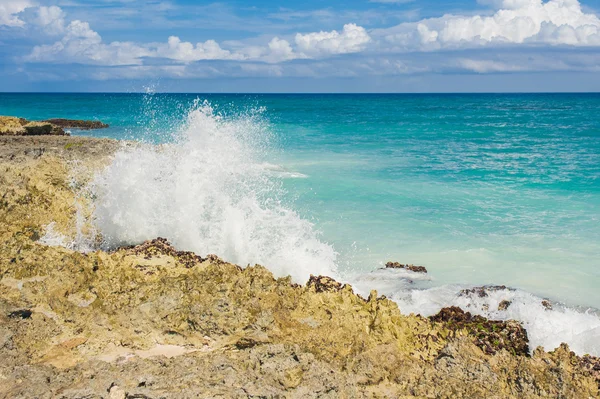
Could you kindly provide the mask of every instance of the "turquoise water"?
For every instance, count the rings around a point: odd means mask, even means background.
[[[389,260],[426,265],[432,278],[425,286],[441,286],[449,284],[504,284],[572,305],[600,307],[600,94],[448,95],[199,95],[161,94],[0,94],[0,115],[15,115],[32,119],[56,117],[98,119],[111,125],[110,129],[72,133],[77,134],[161,142],[172,141],[196,99],[208,100],[224,120],[252,114],[273,134],[264,161],[284,168],[285,203],[321,231],[321,240],[332,245],[339,254],[336,261],[339,275],[350,280],[381,266]]]

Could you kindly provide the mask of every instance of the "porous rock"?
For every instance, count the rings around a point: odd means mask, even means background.
[[[395,303],[372,292],[366,301],[349,288],[328,277],[313,277],[307,286],[293,284],[289,278],[275,278],[264,266],[241,267],[216,258],[180,253],[163,239],[152,240],[135,247],[83,253],[61,247],[43,245],[38,241],[50,223],[67,238],[77,233],[74,204],[84,207],[90,205],[76,194],[72,171],[64,160],[45,153],[37,158],[0,164],[0,280],[0,398],[56,397],[69,398],[123,396],[130,398],[191,397],[279,397],[336,398],[340,397],[449,398],[595,398],[599,396],[594,360],[578,357],[562,347],[551,353],[538,349],[526,356],[526,338],[520,325],[510,322],[495,323],[452,308],[430,319],[402,314]],[[26,318],[8,316],[21,310],[31,311]]]
[[[398,262],[387,262],[385,266],[386,268],[393,269],[403,269],[418,273],[427,273],[427,269],[423,266],[417,266],[410,264],[402,264]]]

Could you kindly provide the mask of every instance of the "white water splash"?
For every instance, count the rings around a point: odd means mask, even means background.
[[[205,103],[189,112],[186,125],[176,143],[159,146],[144,145],[118,151],[110,165],[95,178],[91,186],[95,196],[95,224],[109,247],[134,244],[159,236],[167,238],[179,249],[190,250],[203,255],[214,253],[231,262],[243,265],[256,263],[266,265],[278,276],[291,275],[295,281],[304,283],[312,273],[334,275],[336,254],[330,245],[322,242],[311,224],[282,202],[280,176],[265,167],[264,157],[270,146],[269,128],[259,116],[250,114],[226,119],[218,117],[209,104]]]
[[[483,297],[477,292],[463,292],[473,287],[465,285],[445,285],[424,289],[422,285],[430,285],[431,278],[426,274],[409,272],[404,270],[380,269],[374,272],[355,277],[355,287],[360,294],[365,295],[373,288],[396,302],[403,314],[420,314],[424,316],[430,316],[449,306],[457,306],[466,311],[494,320],[519,320],[527,330],[531,351],[540,345],[546,350],[552,350],[558,347],[561,343],[566,342],[574,352],[581,355],[586,354],[600,356],[600,318],[598,312],[592,309],[580,309],[566,306],[559,303],[553,303],[551,309],[544,306],[540,297],[521,290],[506,288],[486,289]],[[507,301],[509,307],[500,307],[501,301]]]

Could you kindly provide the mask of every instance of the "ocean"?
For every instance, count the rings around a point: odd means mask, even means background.
[[[108,129],[85,131],[72,130],[72,134],[141,141],[149,145],[121,150],[107,169],[96,176],[90,188],[96,197],[96,226],[105,238],[104,246],[133,244],[162,235],[181,249],[206,254],[213,253],[240,265],[261,263],[279,276],[289,275],[302,284],[312,274],[327,274],[350,284],[364,296],[373,288],[397,302],[402,312],[432,315],[444,306],[458,305],[469,311],[498,319],[516,318],[525,324],[533,347],[541,344],[549,351],[565,340],[576,352],[600,355],[600,156],[600,94],[74,94],[0,93],[0,114],[35,119],[53,118],[97,119],[110,125]],[[428,274],[382,269],[388,260],[427,266]],[[480,294],[463,290],[480,285],[500,286]],[[511,301],[508,309],[498,309],[500,301]]]

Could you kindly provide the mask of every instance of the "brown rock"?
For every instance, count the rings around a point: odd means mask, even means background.
[[[541,304],[543,305],[546,310],[552,310],[553,308],[553,307],[552,303],[548,300],[542,300]]]
[[[465,312],[458,307],[453,306],[441,309],[439,313],[429,318],[434,322],[444,322],[448,328],[454,331],[465,330],[471,335],[475,337],[475,344],[481,348],[486,354],[492,354],[504,349],[515,355],[528,356],[529,350],[527,333],[520,323],[513,321],[499,321],[489,320],[481,316],[473,315],[469,312]]]
[[[399,269],[405,269],[413,272],[420,273],[427,273],[427,269],[423,266],[417,266],[410,264],[402,264],[398,262],[387,262],[385,266],[386,268]]]
[[[504,311],[508,309],[508,308],[512,303],[513,302],[506,300],[504,300],[499,303],[498,308],[499,311]]]
[[[475,287],[467,289],[460,290],[459,296],[468,296],[475,295],[481,298],[488,297],[490,292],[506,290],[510,291],[514,291],[514,289],[504,286],[506,285],[502,285],[496,286],[491,285],[487,286],[483,286]]]
[[[168,256],[173,258],[188,268],[198,265],[206,260],[192,252],[186,251],[178,251],[164,238],[158,237],[158,238],[146,241],[139,245],[125,248],[128,254],[142,255],[147,260],[157,256]]]
[[[23,136],[57,135],[67,135],[64,130],[60,127],[47,122],[30,122],[23,118],[0,116],[0,135]]]
[[[334,292],[339,291],[343,288],[342,284],[329,277],[325,276],[315,276],[311,275],[307,283],[307,287],[314,288],[316,292]]]
[[[30,122],[22,127],[25,131],[24,135],[66,135],[66,133],[61,127],[54,125],[50,123],[42,122]]]
[[[59,118],[54,119],[49,119],[42,122],[47,122],[62,128],[74,128],[83,130],[100,129],[109,127],[109,125],[98,121],[82,120],[78,120]]]

